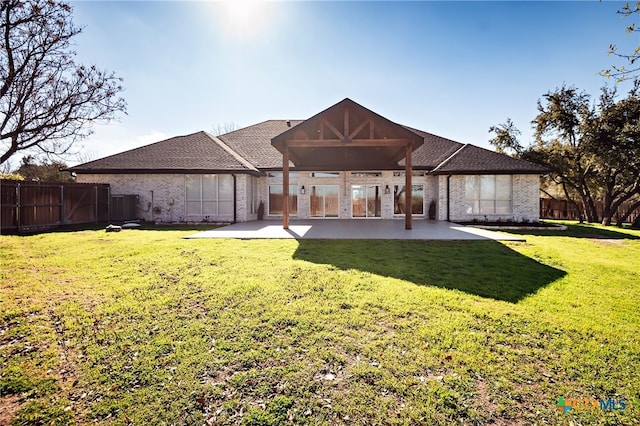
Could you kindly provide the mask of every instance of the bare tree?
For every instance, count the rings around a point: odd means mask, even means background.
[[[640,76],[640,44],[631,52],[619,52],[616,44],[610,44],[608,55],[617,57],[628,62],[628,67],[614,65],[609,68],[600,71],[600,74],[608,78],[615,78],[617,82],[636,79]],[[640,0],[634,4],[628,2],[616,12],[626,18],[633,18],[640,15]],[[638,38],[637,34],[640,32],[640,27],[637,26],[635,22],[631,22],[626,28],[627,34],[636,34],[636,41]]]
[[[63,155],[69,151],[74,143],[89,136],[94,122],[110,122],[117,114],[126,110],[126,102],[117,94],[122,91],[121,80],[112,72],[100,69],[94,65],[88,66],[77,64],[74,60],[76,53],[71,50],[71,40],[83,30],[72,23],[72,8],[65,2],[54,0],[2,0],[0,7],[0,127],[1,164],[17,152],[22,151],[43,153],[47,155]]]
[[[239,126],[233,122],[226,122],[223,124],[219,123],[212,128],[212,133],[216,136],[222,135],[236,130],[239,129]]]

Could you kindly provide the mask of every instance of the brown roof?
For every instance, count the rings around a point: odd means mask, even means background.
[[[413,152],[412,157],[412,166],[416,168],[431,170],[435,168],[448,158],[465,144],[457,142],[429,133],[408,127],[406,128],[424,138],[424,144]],[[405,163],[403,159],[399,164],[404,167]]]
[[[204,131],[175,137],[69,168],[70,171],[85,173],[180,173],[197,171],[204,172],[212,172],[233,171],[257,174],[261,173],[249,162],[240,156],[214,136]]]
[[[271,143],[272,139],[303,122],[303,120],[269,120],[216,137],[204,131],[172,138],[73,167],[68,170],[83,173],[182,173],[189,172],[214,173],[231,172],[259,174],[261,170],[282,169],[282,155]],[[482,148],[454,141],[416,129],[403,127],[424,139],[424,143],[413,152],[413,167],[420,170],[428,170],[435,174],[499,174],[503,173],[530,174],[541,174],[549,171],[543,166],[517,159]],[[398,163],[398,169],[404,169],[404,159]],[[290,164],[295,170],[295,164]]]
[[[512,158],[512,157],[472,145],[467,144],[462,146],[433,170],[432,174],[541,174],[549,171],[546,167],[523,160]]]
[[[301,123],[304,120],[269,120],[222,135],[218,138],[257,168],[265,169],[282,168],[282,154],[275,149],[271,144],[271,139],[293,127]]]

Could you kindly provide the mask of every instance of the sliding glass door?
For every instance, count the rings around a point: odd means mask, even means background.
[[[352,185],[352,217],[356,218],[375,217],[381,217],[381,202],[382,194],[381,185]]]
[[[333,218],[338,217],[339,209],[339,185],[311,185],[310,202],[310,217],[318,217]]]

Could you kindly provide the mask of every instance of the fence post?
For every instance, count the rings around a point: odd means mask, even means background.
[[[64,185],[60,185],[60,224],[64,225],[66,223],[64,207]]]
[[[17,224],[17,228],[19,234],[21,231],[21,199],[20,194],[21,196],[21,189],[19,181],[16,185],[16,198],[17,206],[16,204]]]

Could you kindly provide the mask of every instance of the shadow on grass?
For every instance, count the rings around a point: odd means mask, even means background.
[[[111,223],[106,222],[104,223],[94,223],[80,224],[60,225],[48,227],[26,229],[19,232],[14,229],[8,231],[3,230],[1,235],[15,235],[24,236],[54,233],[64,233],[84,231],[105,231],[107,226]],[[127,232],[132,230],[169,231],[186,231],[201,232],[217,228],[225,225],[212,224],[208,223],[198,224],[159,224],[157,225],[152,222],[141,222],[140,227],[124,228],[119,232]],[[121,226],[123,223],[113,223]]]
[[[419,285],[432,286],[449,289],[455,289],[470,294],[515,303],[564,276],[564,271],[542,264],[513,250],[495,241],[440,241],[436,242],[410,241],[338,240],[299,240],[299,245],[293,258],[320,264],[329,264],[343,270],[357,270],[383,276],[401,279]]]
[[[629,233],[623,230],[612,226],[605,228],[599,225],[587,224],[581,224],[577,223],[562,223],[567,227],[567,231],[546,230],[542,229],[538,230],[512,230],[506,231],[513,234],[522,235],[546,236],[596,239],[612,239],[619,240],[624,239],[635,240],[640,239],[640,236]]]

